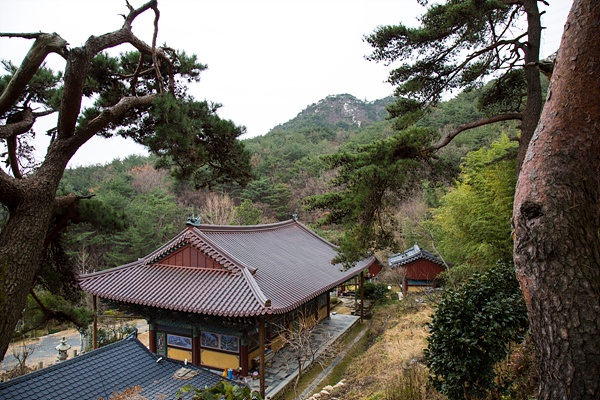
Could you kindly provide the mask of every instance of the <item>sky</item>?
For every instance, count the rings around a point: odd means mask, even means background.
[[[380,26],[401,23],[414,26],[424,10],[415,0],[159,0],[160,12],[158,42],[197,55],[200,62],[208,65],[208,69],[202,73],[200,82],[192,86],[190,92],[196,99],[221,103],[220,116],[246,127],[244,138],[265,134],[272,128],[293,118],[306,107],[330,95],[348,93],[362,100],[373,101],[392,94],[393,88],[386,80],[391,67],[366,60],[372,49],[362,39]],[[72,46],[81,46],[90,35],[98,35],[119,29],[127,12],[124,0],[0,0],[0,32],[57,32]],[[72,160],[70,166],[101,164],[132,154],[147,154],[144,148],[128,140],[95,138],[82,147]],[[558,49],[563,26],[573,0],[550,0],[542,21],[545,27],[541,57],[546,57]],[[18,65],[31,45],[29,40],[0,38],[0,59],[9,59]],[[151,44],[153,13],[147,12],[133,23],[133,31],[143,40]],[[62,69],[65,63],[59,56],[51,55],[47,60],[50,67]],[[42,150],[46,147],[43,127],[38,129],[38,147]],[[135,8],[145,0],[129,0]],[[51,127],[51,120],[41,123]],[[118,48],[124,52],[131,48]]]

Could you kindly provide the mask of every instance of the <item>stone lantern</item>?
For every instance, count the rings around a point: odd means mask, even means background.
[[[66,360],[68,356],[67,352],[71,347],[71,345],[67,344],[65,337],[63,337],[59,344],[55,348],[58,352],[58,362]]]

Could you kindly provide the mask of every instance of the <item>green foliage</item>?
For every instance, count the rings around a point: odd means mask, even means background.
[[[97,328],[97,334],[98,346],[99,348],[118,341],[122,340],[128,336],[136,331],[135,325],[131,324],[126,324],[118,323],[120,324],[109,325],[103,328]],[[93,348],[92,337],[90,334],[87,339],[91,342],[88,344],[89,348]]]
[[[453,188],[441,198],[439,207],[432,210],[432,220],[425,223],[433,232],[436,239],[436,246],[445,257],[455,264],[468,264],[484,266],[492,266],[499,260],[507,262],[512,259],[512,245],[510,221],[516,180],[515,175],[515,160],[518,144],[510,140],[504,134],[500,139],[493,143],[490,148],[485,148],[469,153],[461,167],[461,173]]]
[[[174,176],[181,180],[189,180],[198,188],[232,181],[245,185],[251,177],[250,156],[238,138],[244,133],[244,129],[235,125],[232,121],[220,119],[216,113],[220,105],[195,101],[190,98],[179,99],[172,96],[163,96],[153,104],[148,114],[133,129],[121,130],[120,134],[126,137],[133,137],[137,142],[146,146],[155,154],[159,156],[157,166],[170,169]]]
[[[185,212],[178,207],[172,194],[168,193],[165,188],[158,188],[149,193],[139,193],[131,198],[125,210],[128,220],[136,223],[130,223],[127,229],[114,235],[114,249],[112,249],[113,257],[106,259],[110,264],[119,265],[135,259],[141,255],[148,254],[169,239],[183,227]]]
[[[244,199],[240,205],[235,208],[235,212],[237,223],[240,225],[255,225],[260,223],[263,213],[260,209],[256,208],[252,202],[248,199]]]
[[[515,275],[514,266],[501,263],[482,274],[475,274],[467,283],[455,290],[451,289],[446,291],[436,310],[429,327],[431,331],[425,353],[426,362],[431,372],[431,380],[435,387],[450,399],[485,398],[490,390],[494,389],[494,366],[509,353],[509,344],[522,340],[528,327],[526,306]]]
[[[17,329],[16,333],[19,337],[27,332],[45,327],[50,321],[61,322],[68,321],[74,324],[80,332],[84,332],[92,321],[93,313],[86,307],[68,300],[61,296],[39,287],[33,291],[28,295],[26,307],[23,312],[22,323]]]
[[[438,103],[444,93],[461,88],[473,88],[482,85],[486,77],[495,72],[500,71],[500,80],[504,82],[503,75],[513,70],[523,56],[521,52],[511,50],[521,43],[522,38],[513,36],[517,30],[515,18],[519,15],[515,11],[520,5],[509,6],[504,2],[496,0],[450,0],[442,4],[429,3],[426,12],[420,19],[421,25],[413,28],[404,25],[382,26],[365,39],[375,49],[369,60],[391,63],[399,62],[399,66],[392,70],[389,76],[389,82],[396,86],[396,94],[399,98],[396,104],[388,109],[392,117],[398,117],[398,128],[402,129],[419,119],[427,106]]]
[[[281,220],[289,218],[291,213],[289,209],[289,204],[291,196],[291,192],[289,186],[283,183],[273,183],[267,178],[263,178],[261,179],[250,182],[240,196],[242,199],[249,200],[254,203],[263,203],[269,205],[274,210],[276,218]]]
[[[309,210],[323,209],[329,212],[318,222],[324,225],[331,224],[342,225],[345,229],[338,261],[350,264],[370,253],[376,248],[384,248],[394,246],[394,227],[391,223],[390,209],[402,199],[411,195],[420,184],[429,165],[426,159],[420,156],[420,150],[427,146],[437,134],[434,130],[414,127],[397,133],[392,137],[334,154],[325,158],[331,168],[336,170],[337,174],[330,184],[334,191],[321,195],[312,196],[306,199],[306,205]]]
[[[66,171],[61,184],[64,188],[74,188],[85,193],[93,193],[93,199],[80,201],[80,207],[85,217],[69,231],[69,254],[74,257],[80,269],[91,271],[129,262],[150,252],[162,244],[181,229],[186,217],[192,212],[185,208],[178,206],[175,195],[167,183],[158,183],[154,186],[150,185],[142,190],[135,190],[135,172],[147,167],[152,170],[147,163],[151,160],[134,157],[122,161],[116,160],[107,166],[84,167]]]
[[[527,83],[524,75],[524,71],[519,69],[510,71],[486,85],[477,101],[477,108],[487,115],[492,115],[507,111],[520,111],[523,107],[523,93],[525,93]]]
[[[177,392],[176,397],[182,397],[192,392],[192,400],[262,400],[262,398],[258,392],[253,392],[249,387],[234,385],[227,381],[221,381],[212,387],[201,389],[193,387],[190,385],[186,385]]]
[[[379,283],[365,282],[363,288],[365,299],[368,299],[376,301],[380,301],[385,300],[389,292],[386,285]]]

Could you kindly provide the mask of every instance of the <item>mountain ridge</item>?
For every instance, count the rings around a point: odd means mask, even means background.
[[[298,113],[296,117],[278,125],[271,129],[267,134],[274,132],[296,130],[299,128],[314,127],[350,130],[360,129],[377,122],[384,120],[388,114],[386,108],[388,105],[394,102],[394,97],[390,96],[372,101],[361,100],[350,94],[346,93],[342,94],[330,95],[310,105]]]

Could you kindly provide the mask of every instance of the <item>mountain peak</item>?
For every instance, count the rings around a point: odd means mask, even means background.
[[[395,101],[392,96],[370,102],[365,100],[360,100],[349,94],[340,94],[336,95],[330,95],[316,103],[310,105],[302,111],[293,119],[277,126],[272,130],[288,130],[293,129],[299,126],[327,127],[347,130],[358,129],[379,121],[384,120],[387,116],[386,106]]]

